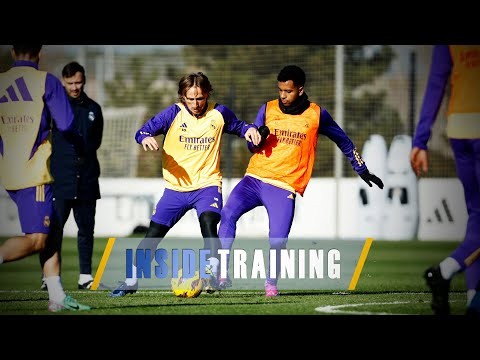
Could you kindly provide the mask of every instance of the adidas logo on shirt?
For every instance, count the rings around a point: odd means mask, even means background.
[[[20,77],[15,80],[15,83],[10,85],[6,89],[7,94],[0,97],[0,103],[5,103],[11,101],[15,102],[20,101],[33,101],[32,97],[23,78],[24,77]]]

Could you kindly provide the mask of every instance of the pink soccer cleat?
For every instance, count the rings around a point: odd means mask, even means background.
[[[279,295],[278,290],[276,285],[271,285],[273,284],[266,283],[265,286],[265,296],[268,297],[275,297]]]

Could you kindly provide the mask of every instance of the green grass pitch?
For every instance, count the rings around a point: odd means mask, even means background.
[[[229,290],[208,294],[204,292],[195,299],[176,298],[170,291],[141,290],[135,294],[119,298],[110,298],[107,290],[86,291],[77,289],[78,263],[76,238],[65,238],[63,242],[62,257],[62,281],[66,292],[81,302],[92,306],[92,310],[84,312],[71,312],[67,311],[56,314],[51,314],[47,311],[48,293],[40,290],[41,276],[38,256],[32,256],[16,262],[1,264],[0,269],[0,315],[109,315],[431,315],[430,303],[431,297],[422,275],[427,267],[438,262],[450,253],[458,243],[453,241],[424,242],[418,241],[386,241],[374,240],[359,279],[356,289],[352,291],[282,291],[280,279],[279,286],[280,296],[273,298],[266,298],[263,291],[247,290],[240,291]],[[452,314],[463,315],[466,310],[466,288],[464,274],[454,278],[451,284],[451,300]],[[108,238],[96,238],[93,261],[94,269],[98,267]]]

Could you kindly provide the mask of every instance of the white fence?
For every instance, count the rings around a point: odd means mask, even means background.
[[[415,202],[402,204],[408,208],[390,213],[387,206],[384,211],[384,217],[378,220],[381,224],[371,224],[374,230],[382,229],[379,233],[369,234],[364,224],[368,211],[362,203],[360,194],[361,180],[354,178],[341,179],[339,183],[339,222],[335,218],[336,181],[332,178],[313,178],[310,183],[303,197],[297,196],[296,211],[290,238],[343,239],[364,239],[369,236],[379,240],[409,240],[409,237],[401,236],[397,239],[385,236],[392,232],[385,224],[393,224],[397,227],[408,226],[419,226],[413,232],[419,240],[462,240],[465,232],[467,216],[462,187],[458,179],[419,179],[418,184],[418,209],[414,209]],[[136,226],[148,226],[151,213],[164,190],[163,179],[119,178],[99,178],[102,196],[97,205],[95,237],[124,237],[130,235]],[[260,207],[244,215],[238,222],[237,235],[243,237],[268,237],[268,221],[265,209]],[[9,236],[21,233],[16,206],[3,189],[0,192],[0,236]],[[170,232],[167,236],[185,236],[200,237],[200,231],[196,212],[191,209]],[[76,236],[77,228],[72,214],[65,225],[65,236]],[[224,201],[228,199],[228,194],[239,179],[224,179]],[[367,188],[366,192],[381,192],[388,202],[388,189],[381,190],[375,187]],[[400,214],[418,214],[418,221],[413,221],[397,216]],[[389,216],[396,216],[390,221],[386,221]]]

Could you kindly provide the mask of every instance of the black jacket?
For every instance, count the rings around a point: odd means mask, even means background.
[[[102,141],[104,121],[101,107],[84,93],[77,99],[69,99],[74,113],[76,127],[83,138],[84,142],[84,158],[79,158],[74,148],[60,132],[54,127],[52,130],[52,145],[51,168],[52,175],[54,179],[53,186],[53,194],[55,198],[62,199],[82,199],[91,200],[100,198],[100,192],[98,179],[100,175],[100,165],[97,157],[97,153]]]

